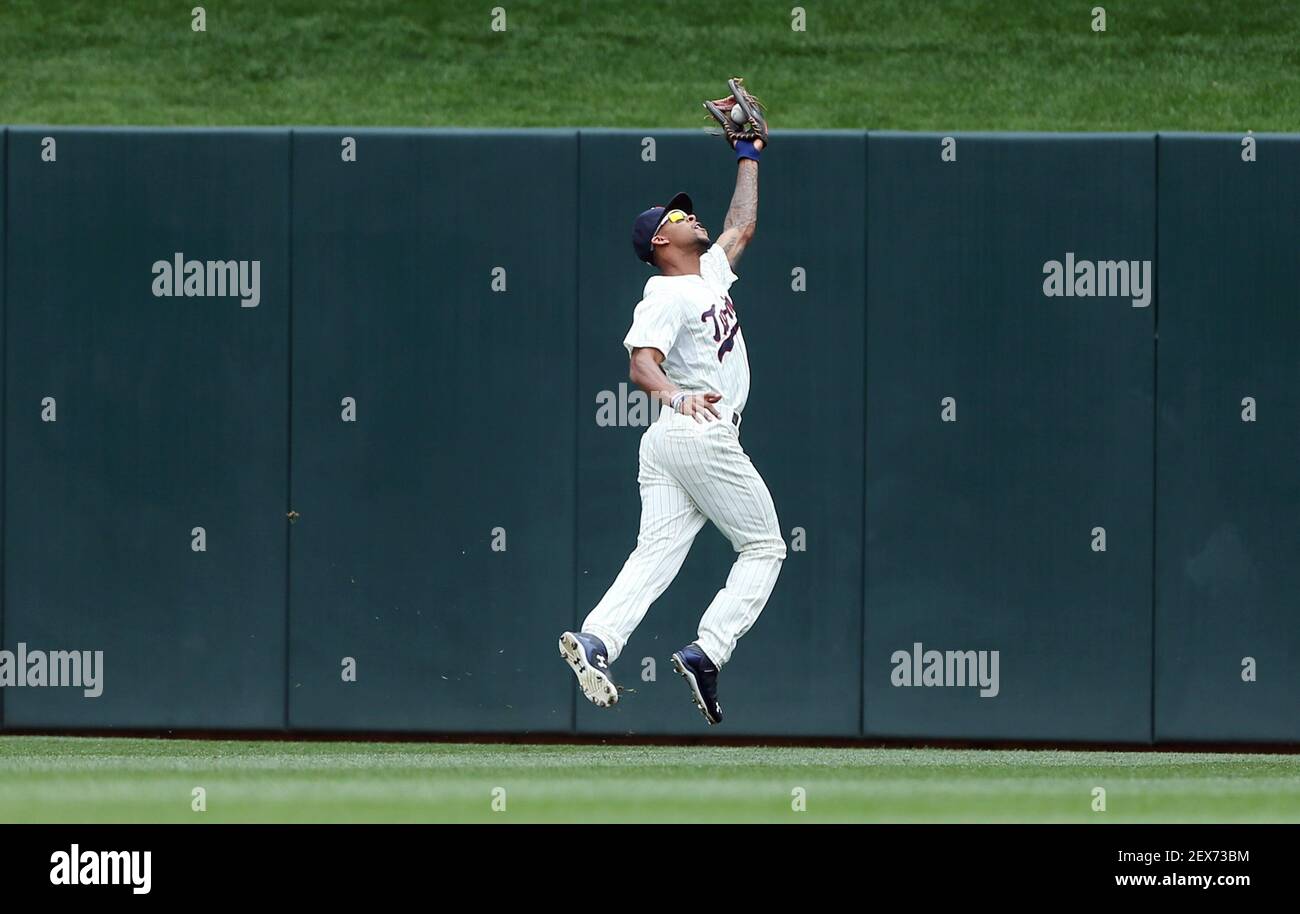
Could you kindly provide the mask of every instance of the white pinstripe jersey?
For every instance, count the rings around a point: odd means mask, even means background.
[[[734,305],[727,291],[737,278],[731,269],[723,249],[715,243],[700,259],[700,273],[674,276],[655,275],[646,282],[641,302],[636,307],[632,325],[623,343],[630,356],[634,348],[657,348],[666,355],[662,368],[670,380],[682,390],[692,393],[715,391],[723,395],[722,402],[743,413],[750,388],[750,373],[745,344]]]

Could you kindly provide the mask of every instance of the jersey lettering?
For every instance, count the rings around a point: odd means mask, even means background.
[[[720,363],[726,354],[733,350],[735,337],[740,327],[733,303],[729,296],[724,294],[724,302],[720,310],[717,304],[711,307],[701,315],[701,322],[713,321],[713,340],[721,344],[716,355]]]

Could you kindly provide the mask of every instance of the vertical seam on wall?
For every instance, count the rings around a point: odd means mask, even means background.
[[[8,187],[8,158],[9,136],[7,127],[2,127],[4,141],[0,143],[0,192],[3,196],[3,205],[0,209],[0,244],[4,245],[0,253],[0,339],[2,343],[0,350],[0,419],[0,650],[4,647],[7,581],[6,568],[7,546],[7,461],[8,449],[7,406],[7,390],[9,338],[7,316],[7,292],[9,257],[8,211],[10,202]],[[0,730],[4,724],[4,691],[0,688]]]
[[[1151,509],[1151,588],[1150,639],[1150,694],[1149,743],[1155,744],[1156,722],[1156,679],[1157,541],[1158,432],[1159,422],[1158,369],[1158,337],[1160,310],[1160,284],[1158,280],[1160,263],[1159,235],[1160,221],[1159,198],[1160,134],[1156,132],[1153,145],[1154,166],[1153,203],[1154,246],[1153,255],[1155,266],[1153,273],[1154,284],[1153,301],[1152,353],[1153,357],[1152,373],[1153,383],[1152,412],[1152,455],[1151,476],[1152,486]]]
[[[293,181],[294,131],[289,129],[287,141],[287,299],[286,304],[287,322],[286,459],[286,501],[284,513],[285,534],[284,615],[283,727],[287,731],[290,726],[291,666],[291,552],[292,522],[289,517],[293,503],[292,480],[293,407],[293,345],[294,341],[293,322],[294,299],[293,290],[294,239],[293,212],[294,185]]]
[[[574,282],[573,341],[574,345],[573,372],[573,404],[574,414],[573,441],[573,459],[569,461],[571,472],[573,511],[572,521],[571,620],[574,632],[578,629],[579,555],[579,514],[580,504],[578,486],[578,462],[580,454],[580,433],[581,419],[580,340],[581,276],[580,267],[582,203],[581,182],[581,150],[582,130],[575,130],[575,153],[574,166],[575,182],[574,255]],[[569,733],[577,734],[577,690],[569,687],[570,705]]]
[[[861,527],[862,541],[860,579],[859,689],[859,736],[866,736],[866,664],[867,604],[866,597],[867,575],[867,490],[868,479],[867,466],[868,399],[867,382],[869,299],[868,293],[869,271],[869,182],[870,176],[869,143],[870,132],[866,131],[863,137],[863,173],[864,179],[862,205],[863,233],[862,265],[863,269],[863,333],[862,416],[863,420],[861,442],[863,453]]]

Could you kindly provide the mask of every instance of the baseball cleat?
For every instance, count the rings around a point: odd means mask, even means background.
[[[671,661],[673,667],[687,682],[691,689],[692,699],[710,725],[719,724],[722,720],[722,710],[717,700],[717,680],[719,670],[696,643],[691,643],[672,655]]]
[[[618,702],[618,688],[610,675],[607,650],[602,640],[593,635],[585,633],[564,632],[559,640],[559,652],[573,670],[583,694],[594,704],[600,707],[609,707]]]

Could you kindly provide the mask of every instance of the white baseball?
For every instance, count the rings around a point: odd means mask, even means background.
[[[733,106],[730,112],[730,116],[734,123],[738,125],[742,125],[746,122],[747,118],[741,106],[737,104],[738,105]]]

